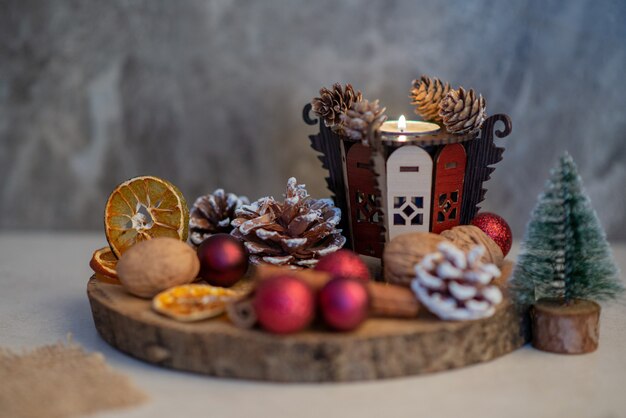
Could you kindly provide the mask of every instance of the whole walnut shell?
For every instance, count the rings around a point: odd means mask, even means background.
[[[385,245],[383,256],[384,274],[385,280],[390,283],[409,286],[415,275],[415,265],[419,263],[424,256],[437,250],[438,244],[447,240],[441,236],[433,233],[417,232],[397,236]]]
[[[118,262],[117,267],[118,278],[129,293],[144,298],[149,298],[166,289],[179,285],[190,283],[197,277],[200,267],[200,263],[195,251],[187,244],[174,238],[160,237],[135,244],[124,253]]]
[[[500,268],[504,259],[502,251],[498,245],[487,235],[480,229],[473,225],[461,225],[442,232],[440,235],[453,243],[457,247],[466,252],[478,245],[484,246],[486,250],[481,258],[482,262],[494,264]]]

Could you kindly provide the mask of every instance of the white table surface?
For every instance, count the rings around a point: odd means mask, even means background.
[[[101,414],[97,417],[316,417],[441,417],[626,417],[626,302],[603,305],[600,346],[595,353],[579,356],[554,355],[535,350],[528,346],[494,361],[456,370],[415,377],[360,383],[332,384],[273,384],[214,378],[156,367],[134,359],[108,346],[99,336],[94,327],[86,294],[86,283],[91,274],[88,263],[93,250],[106,244],[102,234],[38,234],[2,233],[0,239],[0,345],[14,349],[31,348],[64,340],[69,332],[86,350],[102,352],[110,365],[132,377],[136,384],[151,396],[151,400],[140,407]],[[622,271],[626,271],[626,245],[614,245],[614,252]]]

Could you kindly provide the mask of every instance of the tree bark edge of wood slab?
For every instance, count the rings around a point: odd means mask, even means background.
[[[531,309],[532,335],[532,345],[539,350],[563,354],[583,354],[592,352],[597,349],[599,340],[599,321],[601,309],[597,303],[589,300],[576,299],[569,304],[564,304],[561,299],[545,298],[537,301]]]
[[[121,351],[147,362],[165,367],[222,377],[283,382],[335,382],[382,379],[441,371],[492,360],[518,349],[530,339],[530,322],[527,315],[519,312],[508,297],[498,308],[493,317],[473,321],[457,322],[440,321],[424,311],[417,319],[371,318],[355,331],[350,333],[337,333],[314,327],[302,332],[286,336],[270,334],[257,329],[241,329],[234,326],[224,317],[193,323],[182,323],[160,315],[152,310],[150,301],[131,296],[118,285],[102,282],[93,277],[86,286],[96,329],[104,340]],[[513,266],[510,262],[503,267],[503,283],[510,274]]]

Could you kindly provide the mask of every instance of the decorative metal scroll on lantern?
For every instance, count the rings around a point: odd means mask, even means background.
[[[492,167],[501,160],[504,149],[495,145],[494,139],[509,136],[512,128],[510,117],[504,114],[485,115],[485,100],[471,90],[453,89],[437,80],[423,76],[413,82],[411,96],[416,107],[415,112],[429,121],[387,121],[377,101],[369,102],[350,86],[334,85],[332,89],[322,89],[318,98],[304,107],[303,118],[307,124],[314,125],[319,122],[320,132],[309,137],[313,149],[322,154],[318,157],[329,174],[326,180],[336,206],[342,210],[341,226],[347,238],[346,246],[361,254],[381,258],[385,242],[401,234],[420,231],[439,233],[458,225],[469,224],[478,211],[487,191],[483,186],[496,168]],[[503,129],[495,129],[498,121],[503,123]],[[319,119],[310,118],[312,109]]]

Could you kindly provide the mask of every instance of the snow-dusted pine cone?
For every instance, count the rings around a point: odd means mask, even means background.
[[[419,79],[413,80],[411,92],[409,97],[412,99],[411,104],[415,105],[415,113],[421,116],[424,120],[437,122],[441,122],[441,118],[439,115],[439,104],[446,94],[450,91],[450,87],[449,83],[444,83],[437,78],[431,78],[423,74]]]
[[[448,132],[455,134],[463,134],[473,132],[480,129],[486,117],[486,105],[485,100],[482,95],[478,95],[471,89],[467,92],[461,87],[457,90],[451,90],[441,101],[439,105],[439,115]]]
[[[368,133],[372,132],[380,128],[387,117],[384,113],[386,108],[380,106],[378,100],[373,101],[363,100],[359,102],[354,102],[350,108],[345,113],[340,115],[341,124],[333,126],[333,130],[355,141],[362,141],[368,139]]]
[[[503,298],[501,290],[491,282],[502,274],[494,264],[484,263],[480,260],[485,250],[484,246],[476,246],[466,253],[450,243],[444,242],[438,245],[438,252],[427,254],[415,268],[416,277],[411,284],[411,288],[419,300],[431,312],[440,318],[446,320],[469,320],[483,318],[491,316],[495,313],[495,306],[499,304]]]
[[[250,261],[254,264],[264,263],[288,266],[293,268],[314,267],[320,257],[338,250],[344,245],[346,240],[337,226],[341,218],[341,212],[330,199],[314,199],[309,196],[304,185],[298,185],[296,179],[292,177],[288,181],[285,200],[279,203],[272,197],[262,198],[252,204],[243,206],[236,210],[236,217],[231,224],[235,229],[230,233],[241,240],[250,253]]]
[[[351,84],[346,84],[345,88],[339,83],[334,83],[331,89],[323,88],[320,91],[320,96],[313,99],[311,103],[313,112],[324,120],[326,126],[333,127],[341,122],[340,116],[346,112],[351,107],[353,103],[362,101],[362,95],[360,91],[354,89]]]
[[[213,193],[202,196],[196,199],[190,212],[189,227],[189,239],[192,245],[199,246],[206,239],[214,234],[221,233],[230,233],[234,227],[230,225],[235,216],[235,210],[244,205],[250,204],[248,198],[244,196],[238,196],[232,193],[227,193],[222,189],[217,189]]]

